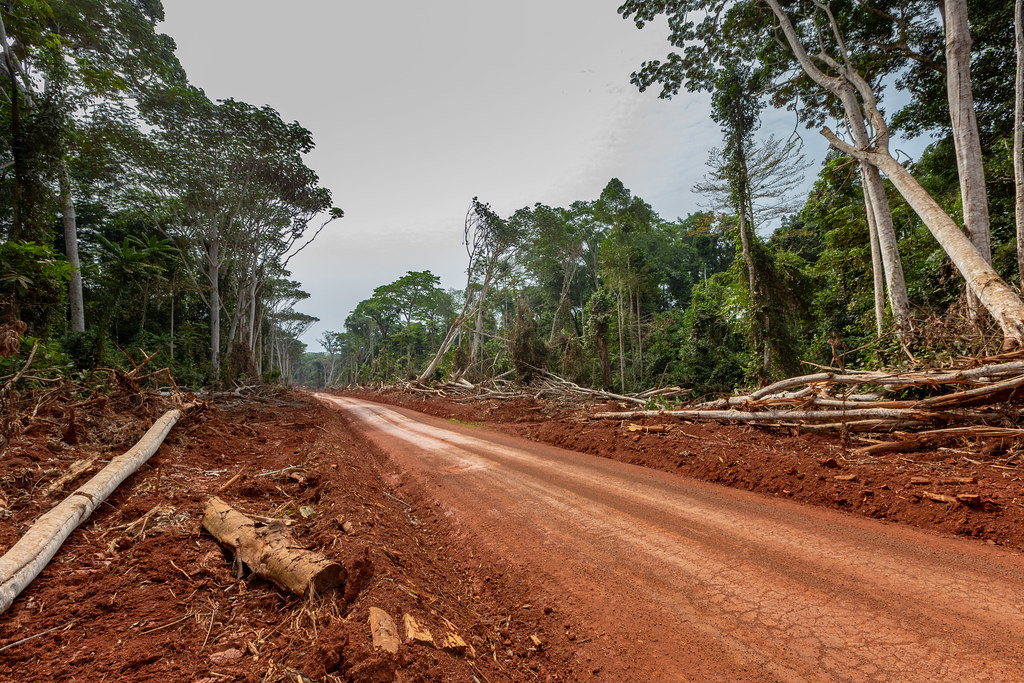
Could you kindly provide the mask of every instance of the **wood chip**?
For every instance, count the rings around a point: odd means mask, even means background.
[[[910,485],[929,485],[933,484],[933,480],[929,478],[919,477],[912,477],[909,482]]]
[[[840,481],[854,481],[858,478],[856,474],[847,474],[843,475],[838,475],[834,476],[834,479]]]
[[[651,425],[649,426],[632,423],[627,425],[627,430],[633,432],[639,431],[653,433],[666,433],[671,430],[671,426],[667,425]]]
[[[456,633],[452,630],[448,630],[444,638],[442,639],[441,648],[447,651],[459,654],[465,654],[468,649],[467,643]]]
[[[942,479],[939,483],[943,485],[963,485],[976,484],[978,481],[977,477],[955,477]]]
[[[920,495],[924,498],[937,502],[952,504],[957,503],[957,499],[952,496],[925,491]]]
[[[403,617],[403,622],[406,640],[416,643],[425,645],[434,646],[434,641],[432,635],[428,629],[421,627],[413,616],[406,612]]]
[[[970,506],[979,506],[981,503],[981,497],[977,494],[971,494],[963,493],[956,496],[956,500],[965,505]]]
[[[370,607],[368,622],[371,632],[372,644],[375,649],[383,649],[393,654],[397,653],[400,644],[397,627],[392,619],[385,611],[375,607]]]
[[[540,649],[542,646],[542,642],[539,637],[535,634],[531,634],[530,639],[536,648]]]

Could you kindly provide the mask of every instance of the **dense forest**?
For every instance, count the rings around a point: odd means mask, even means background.
[[[618,13],[638,27],[667,19],[672,53],[639,65],[631,80],[640,90],[656,87],[666,100],[688,92],[708,92],[721,136],[696,190],[705,201],[686,217],[665,218],[616,178],[598,194],[564,206],[530,205],[503,217],[482,198],[471,199],[462,229],[467,261],[465,287],[446,291],[430,270],[414,271],[378,287],[317,341],[325,351],[307,354],[301,338],[315,320],[294,307],[308,296],[288,271],[289,260],[343,213],[302,158],[315,144],[308,129],[283,121],[276,111],[231,99],[213,101],[186,80],[171,38],[156,30],[164,14],[160,0],[0,1],[0,133],[4,141],[0,166],[0,348],[0,375],[11,371],[33,346],[49,365],[85,369],[122,362],[126,353],[143,348],[190,387],[216,382],[283,381],[315,386],[514,375],[522,382],[546,371],[585,385],[626,392],[656,385],[682,385],[704,395],[797,373],[805,363],[843,367],[889,366],[1018,347],[1024,342],[1024,304],[1020,299],[1024,213],[1020,128],[1022,105],[1020,8],[1008,1],[842,2],[687,0],[673,3],[627,0]],[[769,108],[791,110],[796,128],[782,137],[761,130],[761,116]],[[821,133],[832,143],[827,159],[812,165],[801,155],[801,138]],[[931,140],[921,157],[910,160],[889,145],[891,133]],[[807,173],[817,173],[810,193],[798,197]]]
[[[544,369],[585,385],[623,391],[677,383],[705,395],[800,372],[802,363],[842,367],[894,366],[1020,346],[1024,325],[1020,293],[1021,249],[1020,104],[1020,22],[1012,2],[862,3],[689,1],[670,3],[629,0],[618,11],[638,27],[667,16],[674,53],[639,66],[632,81],[640,90],[659,85],[664,99],[686,92],[709,92],[723,138],[707,159],[707,175],[695,189],[707,200],[699,212],[669,221],[614,178],[598,196],[563,207],[530,206],[503,217],[474,197],[466,217],[467,281],[464,290],[444,292],[430,272],[413,272],[378,288],[349,315],[342,331],[322,335],[323,354],[305,354],[299,379],[312,384],[462,377],[472,381],[513,371],[523,380]],[[799,150],[803,127],[819,129],[833,145],[806,198],[794,195],[808,166]],[[767,107],[788,108],[802,126],[786,139],[761,132],[760,115]],[[932,140],[920,158],[912,161],[889,149],[890,132]],[[892,94],[893,106],[884,109],[882,93]]]
[[[0,373],[22,361],[34,345],[37,364],[87,369],[125,362],[142,348],[187,385],[287,377],[305,347],[298,339],[314,320],[293,307],[307,295],[288,273],[288,260],[342,213],[302,157],[314,147],[310,132],[298,124],[283,121],[275,110],[230,99],[214,102],[190,83],[176,57],[173,39],[155,30],[164,15],[160,0],[32,0],[0,3],[0,135],[4,140],[0,164],[0,321],[7,344],[3,356],[20,355],[0,362]]]

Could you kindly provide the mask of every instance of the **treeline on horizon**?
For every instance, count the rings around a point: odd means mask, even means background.
[[[36,0],[0,3],[0,210],[0,332],[23,337],[0,356],[0,376],[9,373],[37,345],[35,365],[84,369],[128,363],[126,355],[155,354],[154,367],[169,366],[178,381],[196,387],[223,379],[241,383],[289,376],[306,346],[298,339],[316,319],[295,310],[294,305],[308,296],[290,276],[287,261],[328,223],[343,215],[302,157],[314,147],[310,132],[297,123],[284,122],[276,111],[231,99],[213,101],[189,82],[176,56],[174,40],[155,29],[164,16],[160,0]]]
[[[768,212],[778,227],[749,235],[754,259],[764,285],[771,334],[755,334],[764,312],[753,306],[735,215],[707,210],[671,221],[660,218],[650,205],[613,178],[597,199],[555,208],[538,203],[503,218],[475,198],[465,219],[468,249],[474,251],[466,288],[446,291],[430,271],[413,271],[376,288],[345,320],[344,330],[325,332],[318,340],[326,353],[305,353],[295,379],[304,385],[323,386],[416,379],[441,381],[460,376],[473,382],[512,371],[527,381],[542,368],[583,385],[618,391],[635,391],[655,386],[681,385],[704,395],[800,373],[804,361],[825,365],[894,365],[909,360],[890,323],[880,336],[875,328],[870,246],[858,170],[848,157],[830,153],[803,204],[772,202]],[[907,270],[918,334],[912,350],[916,358],[978,352],[1001,339],[990,323],[973,327],[965,317],[964,288],[939,246],[908,208],[892,197],[904,260],[916,266]],[[1016,283],[1015,239],[997,242],[995,264]],[[928,182],[954,203],[958,192],[956,175],[927,173]],[[938,169],[948,152],[941,140],[927,148],[915,169]],[[454,340],[434,368],[429,367],[453,328]]]

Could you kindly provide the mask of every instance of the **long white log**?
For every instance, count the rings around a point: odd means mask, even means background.
[[[942,416],[938,413],[912,409],[858,408],[846,410],[826,410],[818,411],[796,410],[777,410],[753,412],[730,410],[646,410],[615,412],[600,412],[590,415],[594,419],[629,419],[653,417],[676,417],[693,420],[754,422],[770,422],[783,420],[838,421],[858,419],[875,419],[927,421]]]
[[[109,465],[55,507],[38,519],[29,530],[0,560],[0,613],[6,611],[23,589],[41,572],[74,529],[87,519],[96,508],[125,480],[153,455],[182,414],[181,410],[175,409],[164,414],[130,450],[112,460]]]

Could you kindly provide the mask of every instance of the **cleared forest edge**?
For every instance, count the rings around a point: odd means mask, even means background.
[[[382,392],[349,392],[353,397],[407,407],[425,413],[521,436],[532,440],[715,483],[973,539],[1024,551],[1024,478],[1018,454],[1006,449],[1013,442],[992,438],[980,448],[933,447],[914,453],[857,454],[838,438],[732,425],[692,424],[669,416],[618,421],[590,421],[587,415],[600,410],[622,410],[614,401],[579,409],[536,400],[480,401],[468,404],[391,390]]]
[[[532,597],[530,582],[503,567],[481,566],[442,510],[410,501],[387,481],[388,464],[354,437],[337,415],[297,395],[280,394],[263,401],[231,400],[199,411],[178,425],[152,459],[115,491],[75,533],[0,620],[0,680],[91,680],[288,681],[290,671],[322,681],[428,680],[578,680],[582,674],[569,637],[579,629],[557,607]],[[252,517],[284,524],[296,542],[345,565],[346,585],[308,599],[292,596],[232,563],[232,556],[200,528],[203,504],[215,494]],[[0,493],[6,518],[0,526],[0,548],[8,548],[37,516],[53,505],[43,490],[84,454],[46,437],[21,436],[0,463]],[[385,611],[398,626],[402,640],[396,654],[374,649],[369,622],[371,607]],[[89,448],[112,448],[133,434],[124,422],[109,435],[90,431]],[[405,640],[406,613],[418,629],[432,632],[436,645]]]

